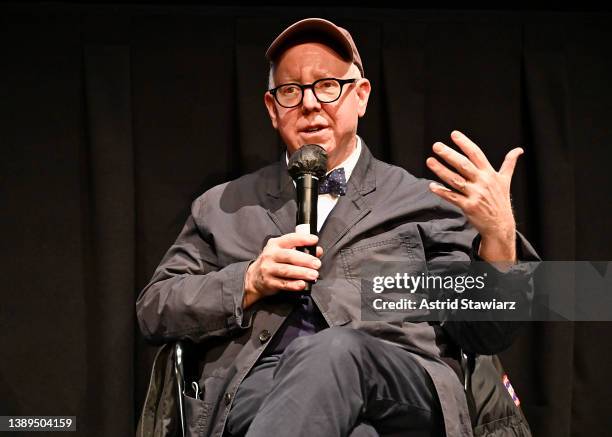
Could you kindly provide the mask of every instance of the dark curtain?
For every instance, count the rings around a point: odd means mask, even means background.
[[[309,15],[326,17],[350,29],[357,42],[374,92],[359,131],[377,157],[401,166],[420,176],[433,177],[423,165],[435,140],[448,142],[451,130],[460,129],[482,146],[497,168],[510,147],[521,145],[525,149],[513,181],[513,197],[519,227],[546,260],[612,260],[611,212],[612,60],[611,13],[520,11],[448,11],[341,8],[294,8],[32,5],[0,7],[0,107],[2,278],[0,313],[0,415],[77,415],[78,436],[132,436],[146,390],[154,348],[146,345],[138,333],[134,311],[134,300],[184,223],[191,201],[205,190],[277,159],[282,148],[262,106],[268,70],[263,55],[268,43],[286,24]],[[612,329],[608,323],[533,323],[502,357],[536,436],[602,436],[612,430],[612,386],[609,381]]]

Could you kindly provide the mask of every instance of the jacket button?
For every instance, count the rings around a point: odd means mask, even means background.
[[[225,393],[224,400],[225,404],[228,405],[231,403],[232,396],[231,393],[227,392],[229,393]]]
[[[271,335],[269,331],[265,329],[261,331],[261,332],[259,335],[259,339],[261,343],[265,343],[266,342],[270,339]]]

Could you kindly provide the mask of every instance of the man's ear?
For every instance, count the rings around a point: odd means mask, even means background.
[[[356,90],[356,94],[358,99],[358,116],[362,117],[365,115],[370,94],[371,90],[371,85],[368,79],[363,78],[358,81]]]
[[[271,120],[272,125],[276,130],[278,127],[277,119],[278,115],[277,112],[274,98],[270,93],[266,91],[264,95],[264,102],[268,111],[269,116]]]

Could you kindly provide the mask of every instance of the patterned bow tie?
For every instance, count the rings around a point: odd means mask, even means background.
[[[331,194],[337,196],[344,196],[346,193],[347,185],[344,168],[337,168],[322,178],[319,185],[319,194]]]

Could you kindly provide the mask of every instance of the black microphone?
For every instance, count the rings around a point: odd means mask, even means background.
[[[317,207],[319,187],[319,181],[326,174],[327,168],[327,155],[325,150],[320,145],[312,144],[301,146],[290,158],[288,164],[288,171],[296,185],[297,208],[296,223],[296,233],[307,233],[318,235],[317,226]],[[316,257],[316,245],[303,247],[297,249]],[[304,292],[311,292],[311,283],[307,281]]]

